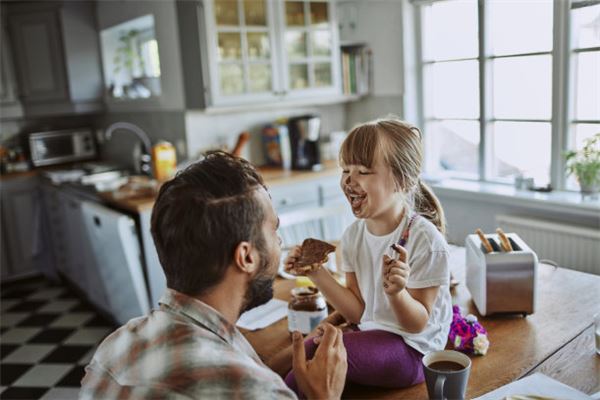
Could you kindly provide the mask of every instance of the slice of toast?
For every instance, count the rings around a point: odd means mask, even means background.
[[[309,238],[304,240],[301,247],[301,253],[297,260],[294,263],[291,272],[297,274],[304,274],[318,269],[323,263],[327,262],[328,254],[335,251],[336,247],[326,242],[311,238]]]

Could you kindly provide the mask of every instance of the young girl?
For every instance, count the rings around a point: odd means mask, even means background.
[[[340,153],[340,161],[343,171],[340,184],[357,220],[346,229],[341,240],[342,258],[342,269],[346,274],[346,287],[339,284],[324,267],[307,274],[333,306],[354,328],[345,332],[343,338],[347,350],[348,364],[347,382],[393,388],[406,387],[424,381],[421,359],[426,352],[443,349],[446,344],[452,315],[448,268],[449,250],[444,237],[445,229],[444,214],[438,199],[419,178],[422,163],[421,134],[417,128],[399,120],[390,118],[372,121],[355,127],[344,141]],[[309,338],[305,342],[308,357],[313,355],[319,342],[319,338]],[[299,248],[294,248],[284,263],[289,270],[299,253]],[[288,373],[285,383],[298,393],[293,373]]]

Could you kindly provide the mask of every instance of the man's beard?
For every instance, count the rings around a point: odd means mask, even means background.
[[[241,312],[242,313],[266,303],[273,298],[273,287],[274,277],[269,277],[264,275],[269,269],[269,258],[266,252],[260,252],[261,258],[264,262],[261,266],[260,271],[250,284],[248,289],[246,292],[243,306]]]

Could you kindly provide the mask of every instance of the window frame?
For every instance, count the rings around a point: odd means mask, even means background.
[[[554,190],[572,190],[567,187],[567,179],[563,154],[568,150],[570,135],[574,134],[574,128],[576,123],[587,123],[600,124],[600,120],[576,120],[572,100],[576,91],[573,54],[600,50],[600,47],[574,49],[571,42],[571,9],[599,4],[599,0],[588,0],[577,4],[571,0],[553,0],[553,27],[552,50],[546,51],[512,54],[492,55],[490,50],[489,31],[490,22],[489,9],[489,0],[477,0],[478,16],[478,54],[477,58],[479,71],[479,119],[466,119],[479,122],[479,162],[477,174],[478,178],[470,178],[463,173],[456,171],[449,174],[452,178],[485,182],[512,184],[505,179],[492,178],[493,161],[492,146],[492,124],[496,122],[543,122],[551,124],[550,184]],[[497,59],[550,54],[552,67],[551,80],[551,114],[549,119],[493,118],[491,106],[493,93],[492,94],[491,70],[493,61]],[[416,62],[407,64],[407,78],[415,80],[412,86],[407,85],[415,94],[416,107],[408,109],[411,118],[415,119],[419,126],[424,128],[428,122],[451,120],[465,120],[465,118],[425,118],[426,95],[424,84],[424,72],[426,67],[436,62],[444,62],[448,60],[431,61],[423,59],[424,19],[423,7],[436,2],[453,0],[411,0],[412,13],[405,20],[405,25],[413,31],[414,41],[411,50]],[[433,158],[427,149],[431,147],[431,136],[424,132],[425,174],[437,169],[437,160]]]

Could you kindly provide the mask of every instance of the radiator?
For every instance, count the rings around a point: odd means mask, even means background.
[[[506,232],[515,232],[536,252],[540,260],[551,260],[563,267],[600,275],[600,229],[596,229],[542,220],[525,218],[519,216],[499,215],[495,217],[497,224]]]

